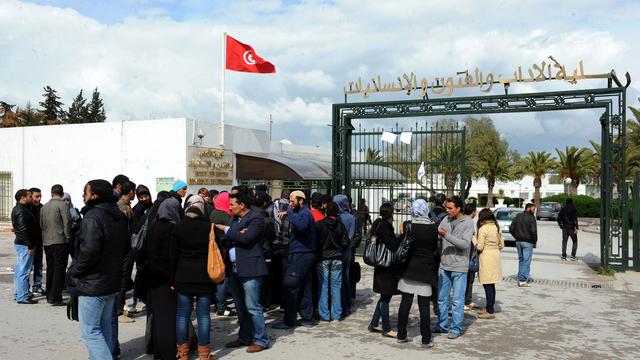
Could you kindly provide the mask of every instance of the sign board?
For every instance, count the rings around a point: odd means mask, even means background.
[[[171,191],[174,180],[174,177],[158,177],[160,178],[156,178],[156,190],[157,192],[164,191]]]
[[[188,185],[222,185],[229,186],[233,184],[233,153],[227,150],[195,146],[189,146],[187,149],[187,169]]]

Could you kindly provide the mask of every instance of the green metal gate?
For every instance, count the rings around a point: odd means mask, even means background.
[[[635,271],[640,271],[640,172],[636,172],[634,178],[632,188],[632,223],[633,229],[632,233],[633,251],[633,267]]]
[[[423,99],[400,101],[347,103],[334,104],[332,114],[333,161],[332,188],[334,193],[352,193],[353,184],[353,134],[355,130],[352,122],[356,120],[422,117],[524,112],[552,111],[586,109],[601,109],[603,113],[600,117],[602,149],[601,164],[601,217],[600,221],[601,265],[610,266],[623,271],[630,268],[632,258],[629,251],[628,200],[629,195],[625,178],[626,120],[626,88],[616,80],[614,85],[610,78],[607,88],[520,94],[511,94],[471,97]]]
[[[410,128],[401,128],[397,122],[393,128],[368,128],[361,123],[351,135],[351,175],[349,185],[350,192],[359,213],[363,230],[367,229],[365,209],[369,209],[371,217],[375,218],[380,205],[386,201],[394,204],[396,214],[395,219],[397,224],[409,218],[412,202],[420,197],[427,200],[437,193],[443,193],[447,195],[460,194],[465,174],[465,128],[458,128],[458,123],[432,126],[425,123],[414,123]],[[393,142],[385,141],[382,136],[386,133],[397,137]],[[425,172],[419,174],[421,167]]]

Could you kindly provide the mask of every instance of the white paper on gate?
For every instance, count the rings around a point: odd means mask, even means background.
[[[381,139],[383,141],[385,141],[392,144],[394,143],[397,137],[397,135],[393,133],[384,131],[382,134]]]
[[[421,164],[419,168],[417,173],[418,179],[419,180],[426,175],[424,164],[424,162],[421,162]]]
[[[408,145],[411,144],[412,132],[402,132],[400,135],[400,141],[403,143]]]

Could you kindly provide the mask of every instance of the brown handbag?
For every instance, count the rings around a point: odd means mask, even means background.
[[[223,259],[215,240],[215,235],[214,231],[215,227],[215,224],[211,224],[211,230],[209,236],[208,258],[207,265],[207,269],[208,275],[213,282],[217,284],[221,283],[225,277],[225,267]]]

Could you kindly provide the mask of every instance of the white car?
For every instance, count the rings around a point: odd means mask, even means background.
[[[508,208],[497,208],[494,210],[494,214],[502,232],[505,243],[505,246],[511,246],[515,247],[515,240],[509,231],[509,227],[512,221],[516,216],[525,210],[521,208]]]

